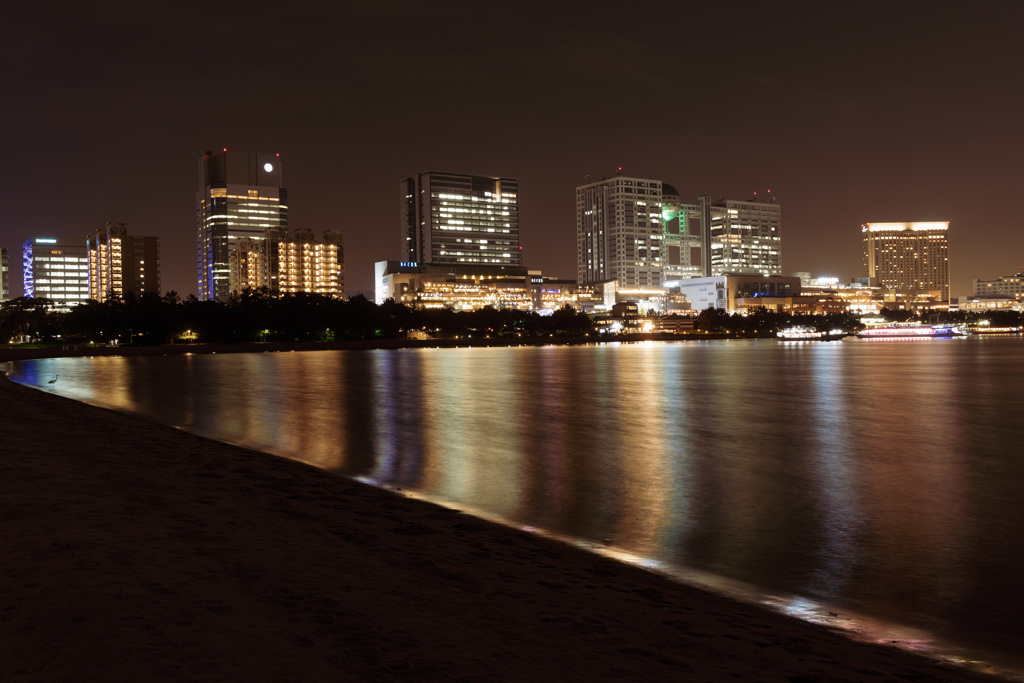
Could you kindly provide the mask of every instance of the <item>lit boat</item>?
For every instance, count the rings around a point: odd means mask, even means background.
[[[898,337],[923,338],[952,337],[957,333],[953,325],[935,325],[901,324],[897,323],[887,326],[869,327],[856,334],[862,338],[894,338]]]
[[[1020,328],[1016,327],[998,327],[981,326],[969,328],[969,332],[972,334],[982,335],[997,334],[1014,334],[1020,332]]]
[[[806,326],[795,326],[777,331],[777,335],[781,340],[788,341],[825,341],[841,339],[846,333],[841,330],[833,330],[829,332],[818,331]]]

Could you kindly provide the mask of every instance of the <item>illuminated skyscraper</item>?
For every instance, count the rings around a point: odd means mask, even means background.
[[[44,298],[52,300],[56,307],[65,309],[89,299],[88,256],[85,241],[80,239],[32,238],[23,243],[23,282],[24,296],[32,298]]]
[[[711,246],[705,253],[706,276],[716,276],[726,274],[754,274],[766,276],[781,275],[781,207],[770,193],[747,201],[724,199],[711,203],[706,196],[700,197],[697,208],[704,217],[704,241]]]
[[[612,178],[582,185],[576,188],[578,279],[580,284],[617,280],[620,288],[661,287],[663,279],[662,181],[617,176]]]
[[[678,192],[670,185],[662,183],[662,224],[664,233],[663,254],[663,282],[703,276],[703,237],[700,207],[696,205],[682,203]]]
[[[949,301],[948,222],[911,222],[907,223],[867,223],[862,226],[865,274],[870,278],[876,278],[879,285],[899,294],[910,297],[935,292],[940,301]]]
[[[522,262],[519,231],[518,181],[514,179],[428,171],[402,181],[400,185],[401,231],[400,255],[403,262],[443,264],[470,264],[520,266]]]
[[[0,248],[0,301],[7,301],[10,297],[9,274],[9,258],[7,248]]]
[[[112,292],[115,297],[125,297],[131,294],[138,296],[147,293],[160,294],[160,257],[158,237],[134,236],[128,234],[127,225],[122,222],[107,222],[105,227],[86,237],[89,269],[89,298],[104,302]]]
[[[230,293],[230,254],[237,240],[243,238],[262,240],[266,228],[287,227],[287,190],[281,186],[281,160],[278,154],[261,154],[224,150],[218,153],[208,152],[199,159],[199,188],[196,201],[197,265],[198,296],[202,300],[226,301]]]
[[[271,228],[266,230],[263,241],[244,237],[238,240],[231,254],[231,292],[236,293],[249,288],[265,287],[274,293],[287,293],[308,292],[343,298],[345,294],[343,234],[338,230],[324,230],[322,241],[317,241],[313,230],[306,228],[295,230],[294,239],[289,239],[287,229]]]

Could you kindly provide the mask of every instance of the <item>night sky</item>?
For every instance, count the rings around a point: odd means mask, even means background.
[[[860,224],[870,221],[949,220],[952,295],[970,294],[971,279],[1011,275],[1024,266],[1024,233],[1017,201],[1024,147],[1024,3],[1015,1],[854,2],[574,3],[568,8],[522,2],[250,3],[89,3],[27,2],[5,7],[2,32],[3,76],[0,244],[11,250],[12,296],[20,294],[20,244],[32,236],[84,237],[110,220],[127,221],[130,233],[161,237],[163,289],[195,294],[195,200],[199,156],[208,148],[281,153],[292,227],[339,228],[345,233],[347,293],[372,290],[373,261],[398,258],[398,182],[417,171],[436,170],[518,177],[524,263],[553,277],[576,278],[574,188],[587,176],[623,174],[663,179],[692,201],[701,193],[740,199],[771,189],[783,206],[783,274],[801,270],[846,280],[863,275]]]

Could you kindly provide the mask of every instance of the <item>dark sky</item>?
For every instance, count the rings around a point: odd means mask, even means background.
[[[208,148],[281,153],[292,226],[344,230],[348,294],[372,289],[372,262],[398,256],[398,182],[416,172],[430,169],[518,177],[524,262],[553,276],[576,278],[574,187],[586,177],[623,173],[664,180],[693,201],[700,193],[742,199],[770,188],[783,205],[783,269],[850,279],[862,275],[860,225],[868,221],[949,220],[953,296],[968,294],[972,279],[1014,274],[1024,265],[1024,232],[1016,202],[1024,153],[1024,2],[860,1],[844,2],[712,2],[526,3],[516,2],[258,3],[89,3],[25,2],[6,8],[2,27],[0,245],[12,250],[12,295],[20,293],[20,244],[31,236],[83,237],[109,220],[127,221],[130,233],[161,237],[163,289],[195,293],[195,198],[198,158]]]

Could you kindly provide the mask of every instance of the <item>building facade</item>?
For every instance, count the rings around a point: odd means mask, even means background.
[[[197,272],[198,297],[202,300],[226,301],[231,291],[231,252],[238,239],[262,240],[267,228],[288,227],[287,190],[282,186],[281,155],[230,151],[226,149],[218,153],[208,152],[199,158],[199,187],[196,200]]]
[[[721,309],[730,314],[762,307],[772,310],[790,310],[804,306],[807,302],[800,301],[801,293],[801,278],[787,276],[748,274],[750,275],[721,275],[683,280],[676,284],[679,290],[691,304],[692,310],[701,311],[710,307]],[[836,310],[846,308],[839,303]]]
[[[695,277],[700,277],[705,274],[703,262],[704,241],[700,207],[696,205],[683,203],[678,192],[670,185],[662,183],[662,223],[664,236],[663,249],[663,282]]]
[[[89,299],[89,266],[88,251],[84,240],[77,240],[50,238],[31,238],[23,244],[23,288],[25,297],[50,299],[58,309],[66,309]]]
[[[582,185],[576,187],[576,212],[578,279],[580,285],[615,280],[623,287],[661,287],[664,275],[662,209],[663,182],[657,180],[618,176]]]
[[[486,306],[531,311],[553,311],[568,305],[579,310],[581,290],[574,281],[543,277],[541,272],[520,267],[469,265],[416,264],[412,262],[382,261],[375,264],[375,296],[377,304],[383,304],[389,298],[406,305],[428,308],[452,308],[459,311],[477,310]]]
[[[705,195],[700,198],[696,209],[704,218],[704,243],[709,245],[705,257],[705,273],[710,276],[726,274],[754,274],[769,276],[781,275],[781,206],[770,193],[747,201],[722,199],[712,203]]]
[[[879,285],[892,291],[904,298],[912,300],[917,297],[932,294],[941,301],[949,302],[948,222],[908,222],[904,223],[867,223],[862,226],[865,274],[870,278],[876,278]]]
[[[158,237],[128,235],[127,223],[119,222],[106,222],[105,227],[86,237],[89,269],[89,298],[102,302],[112,295],[117,298],[129,296],[140,296],[147,293],[160,295],[160,254]]]
[[[1016,300],[1024,299],[1024,272],[1019,272],[1014,276],[1002,276],[994,280],[973,280],[973,297],[978,298],[1006,298]]]
[[[403,180],[400,185],[401,232],[400,237],[400,260],[406,262],[442,264],[521,266],[522,262],[519,228],[518,183],[515,179],[429,171]]]
[[[0,301],[4,301],[9,300],[10,296],[9,271],[9,256],[7,248],[0,248]]]
[[[238,239],[230,254],[230,293],[240,293],[243,289],[265,287],[275,293],[309,292],[344,298],[345,294],[343,234],[338,230],[325,230],[319,242],[313,230],[306,228],[296,230],[290,239],[286,228],[267,228],[262,239],[243,238]]]

